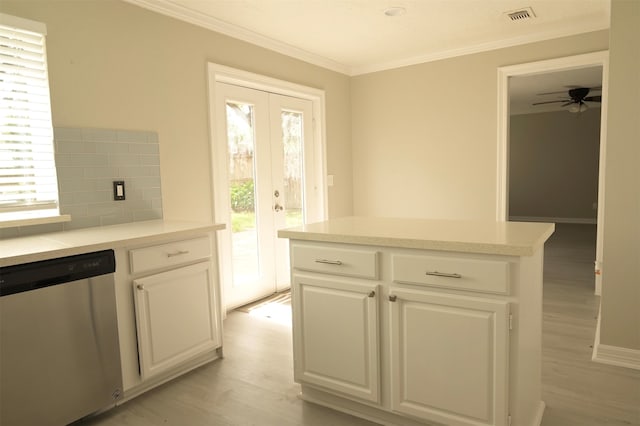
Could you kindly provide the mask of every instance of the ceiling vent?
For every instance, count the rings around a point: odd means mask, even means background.
[[[531,7],[527,7],[515,11],[505,12],[505,16],[507,17],[509,21],[516,22],[528,20],[535,18],[536,16]]]

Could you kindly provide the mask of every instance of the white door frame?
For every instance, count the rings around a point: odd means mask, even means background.
[[[310,223],[325,220],[328,216],[328,198],[326,180],[326,142],[325,119],[325,92],[321,90],[213,63],[207,63],[208,85],[210,151],[210,156],[213,206],[212,219],[214,223],[225,223],[228,228],[221,233],[229,233],[228,212],[215,207],[227,204],[224,195],[215,190],[217,182],[226,182],[227,174],[227,162],[226,153],[219,153],[217,139],[221,133],[216,128],[216,116],[225,112],[216,111],[216,83],[225,83],[287,96],[309,100],[312,102],[313,113],[312,122],[313,126],[314,148],[313,156],[317,162],[321,162],[320,167],[315,167],[313,172],[314,194],[305,194],[315,198],[312,203],[319,207],[306,218]],[[232,279],[232,272],[221,259],[225,256],[224,235],[218,240],[218,263],[220,278],[224,287],[224,283]],[[223,291],[222,298],[223,311],[227,311]]]
[[[580,55],[503,67],[498,68],[498,81],[497,85],[498,101],[498,118],[497,174],[496,221],[508,221],[508,180],[509,118],[509,77],[526,76],[596,66],[602,66],[602,95],[605,101],[601,105],[600,150],[599,159],[596,252],[595,269],[596,276],[595,285],[595,293],[600,296],[602,281],[602,269],[604,202],[605,190],[604,182],[605,176],[605,166],[607,123],[608,74],[609,51],[600,51]]]

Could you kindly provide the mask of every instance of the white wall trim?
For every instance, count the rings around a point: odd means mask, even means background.
[[[211,30],[215,32],[271,50],[330,70],[349,75],[350,71],[349,67],[324,57],[306,51],[293,46],[264,36],[246,29],[223,21],[166,0],[123,0],[129,3],[173,18]]]
[[[640,370],[640,350],[601,344],[600,341],[600,320],[601,316],[599,313],[597,324],[592,356],[592,361],[610,365],[638,370]]]
[[[352,67],[349,75],[354,76],[397,68],[467,55],[516,46],[576,35],[584,33],[609,29],[609,25],[577,27],[577,26],[569,27],[560,31],[551,31],[542,33],[532,34],[468,46],[440,51],[412,57],[404,59],[356,67]]]
[[[532,222],[562,223],[573,224],[597,224],[597,219],[593,218],[576,218],[554,217],[545,217],[523,216],[509,216],[509,221]]]
[[[317,142],[315,155],[322,160],[321,169],[317,175],[321,201],[322,216],[321,220],[328,218],[328,204],[326,150],[326,103],[324,90],[314,88],[238,69],[214,63],[208,63],[207,68],[210,99],[214,99],[215,82],[226,83],[277,94],[310,100],[313,104],[314,138]],[[209,107],[210,129],[210,142],[212,146],[216,136],[214,127],[215,119],[215,108]],[[211,157],[212,171],[215,165],[215,158]],[[217,220],[214,214],[213,221]]]
[[[537,408],[535,419],[534,417],[533,425],[536,426],[541,426],[546,405],[544,401],[540,401],[538,405],[538,410]]]
[[[596,362],[612,365],[639,370],[640,370],[640,350],[636,350],[608,345],[598,344],[594,346],[594,352],[592,360]]]
[[[217,143],[219,131],[216,127],[216,116],[221,113],[216,110],[215,102],[216,96],[216,83],[224,83],[267,92],[308,100],[312,102],[313,125],[314,143],[314,157],[320,161],[320,167],[313,170],[319,217],[313,218],[317,221],[324,220],[328,217],[328,191],[326,181],[327,170],[326,157],[325,91],[274,78],[237,69],[214,63],[207,63],[207,74],[209,109],[210,165],[211,174],[213,207],[211,214],[213,223],[227,223],[226,212],[219,211],[218,206],[225,205],[225,201],[220,191],[216,190],[216,182],[226,181],[226,155],[217,154]],[[226,306],[224,290],[225,283],[230,282],[231,278],[230,262],[227,248],[230,243],[230,225],[227,230],[220,233],[216,239],[218,244],[217,249],[219,276],[222,283],[222,295],[223,317],[226,317]]]
[[[449,58],[542,41],[585,33],[609,29],[609,25],[580,22],[559,30],[531,34],[456,48],[448,49],[408,58],[352,67],[265,36],[166,0],[123,0],[129,3],[168,16],[241,40],[342,74],[353,76],[392,69]]]
[[[606,101],[608,97],[608,75],[609,51],[599,51],[590,53],[535,62],[497,68],[497,100],[498,104],[497,113],[497,140],[496,221],[505,221],[508,217],[508,180],[509,114],[509,78],[517,76],[533,75],[596,66],[602,66],[602,95],[605,100],[601,106],[600,146],[599,163],[596,250],[596,264],[598,271],[595,282],[595,294],[600,295],[604,273],[602,260],[603,256],[603,236],[605,188],[606,141],[607,133],[607,120],[608,106]]]
[[[2,13],[0,13],[0,25],[4,25],[10,27],[17,28],[45,35],[47,34],[47,29],[46,24],[36,21]]]

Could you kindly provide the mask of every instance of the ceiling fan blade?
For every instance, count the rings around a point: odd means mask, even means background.
[[[540,93],[535,94],[539,96],[543,95],[560,94],[567,94],[567,90],[563,90],[565,91],[550,92]]]
[[[569,101],[566,99],[562,99],[564,100],[549,101],[533,103],[531,104],[534,105],[549,104],[554,103],[565,102]],[[571,102],[573,102],[572,100]]]
[[[591,91],[598,91],[602,89],[602,86],[592,87],[579,86],[573,85],[569,85],[571,86],[563,86],[570,90],[573,89],[588,89]],[[562,94],[567,94],[569,90],[564,90],[562,91],[550,92],[540,93],[535,94],[539,96],[543,95]]]
[[[563,107],[571,105],[575,103],[580,104],[581,102],[570,101],[566,103],[561,106]]]
[[[567,85],[563,87],[565,87],[568,89],[583,88],[587,88],[591,90],[601,90],[602,88],[602,86],[596,86],[590,87],[592,86],[578,85]]]
[[[583,99],[584,101],[593,102],[601,102],[601,98],[603,98],[599,95],[597,96],[592,96],[586,97]]]

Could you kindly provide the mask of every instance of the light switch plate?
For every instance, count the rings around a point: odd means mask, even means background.
[[[125,182],[123,181],[113,181],[113,188],[114,200],[117,201],[121,200],[125,200]]]

